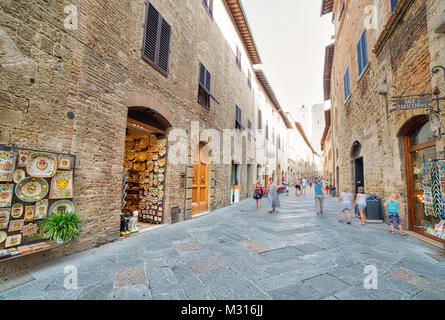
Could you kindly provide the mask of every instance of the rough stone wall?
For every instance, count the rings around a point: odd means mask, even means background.
[[[0,56],[0,107],[1,143],[76,154],[75,201],[76,209],[83,220],[83,234],[77,243],[66,247],[2,264],[1,273],[25,268],[36,263],[119,239],[121,186],[123,169],[125,132],[129,97],[131,92],[142,92],[150,97],[151,103],[160,109],[169,110],[174,113],[173,128],[190,129],[190,121],[200,121],[201,128],[214,128],[220,130],[235,127],[235,103],[243,109],[243,124],[247,129],[247,119],[253,120],[253,94],[247,83],[247,77],[236,67],[234,54],[215,22],[209,17],[200,1],[154,0],[150,1],[172,27],[172,32],[169,76],[165,77],[141,59],[141,53],[146,4],[144,0],[124,1],[112,0],[52,1],[2,0],[0,4],[0,48],[5,49]],[[167,165],[166,184],[165,223],[171,222],[170,210],[173,205],[181,208],[180,221],[190,217],[191,199],[192,167],[183,165]],[[213,209],[230,204],[231,165],[211,165],[210,174],[209,206]],[[212,90],[220,105],[212,101],[210,112],[197,103],[199,61],[203,63],[212,75]],[[79,15],[79,29],[66,31],[63,23],[65,19],[64,8],[70,4],[76,5]],[[66,117],[66,111],[73,111],[76,116],[73,121]],[[245,198],[247,187],[244,182],[241,191],[241,199]],[[246,181],[246,166],[243,164],[241,181]]]
[[[411,118],[417,115],[425,114],[424,110],[390,112],[392,96],[425,92],[431,92],[430,67],[430,44],[428,24],[430,19],[431,4],[435,1],[415,0],[408,9],[404,17],[398,24],[380,53],[376,55],[372,51],[383,27],[367,30],[368,66],[359,79],[358,72],[356,46],[364,29],[363,25],[364,21],[363,11],[365,6],[373,3],[369,1],[350,1],[344,22],[337,36],[333,67],[332,96],[332,104],[338,127],[334,126],[334,144],[339,153],[334,162],[339,166],[339,180],[340,190],[349,185],[354,191],[354,161],[351,154],[353,144],[356,140],[362,145],[364,161],[365,188],[367,193],[376,194],[386,200],[394,191],[401,196],[401,214],[404,225],[408,224],[406,197],[407,191],[403,140],[399,135],[400,128]],[[351,97],[344,103],[343,74],[349,65]],[[377,89],[385,80],[388,86],[388,95],[379,95]],[[388,9],[384,2],[378,2],[380,6],[378,10],[385,13]]]

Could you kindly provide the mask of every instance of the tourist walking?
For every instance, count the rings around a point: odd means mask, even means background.
[[[316,180],[315,183],[315,204],[317,215],[322,215],[323,213],[323,200],[325,197],[325,192],[323,188],[323,186],[321,182]]]
[[[347,214],[347,224],[351,225],[351,214],[352,208],[353,196],[350,191],[350,187],[346,187],[339,197],[339,203],[341,203],[341,213],[345,215],[346,218],[346,212]]]
[[[276,211],[276,208],[280,207],[280,203],[279,196],[277,190],[278,189],[276,185],[274,183],[272,178],[270,178],[269,181],[268,191],[268,195],[267,196],[269,201],[270,209],[268,212],[270,214]]]
[[[302,180],[302,185],[301,183],[302,189],[303,196],[304,195],[306,195],[306,190],[308,182],[306,178],[304,177]]]
[[[254,199],[256,199],[256,203],[257,207],[255,208],[260,209],[261,207],[261,200],[264,194],[264,190],[261,185],[261,182],[259,181],[257,181],[257,183],[255,187],[254,194]]]
[[[299,196],[301,193],[301,184],[299,179],[297,179],[295,184],[296,190],[296,196]]]
[[[400,200],[399,202],[398,197],[396,194],[392,194],[390,199],[385,202],[384,207],[387,208],[390,225],[390,231],[393,235],[394,233],[394,219],[395,219],[398,225],[400,234],[403,236],[407,235],[403,230],[399,213],[400,207]]]
[[[366,216],[364,212],[366,208],[367,204],[367,194],[366,196],[364,187],[359,187],[358,189],[358,193],[356,196],[354,204],[354,208],[357,208],[359,212],[361,220],[361,225],[365,225],[366,223]]]

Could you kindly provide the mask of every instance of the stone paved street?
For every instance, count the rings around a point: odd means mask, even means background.
[[[361,226],[356,218],[351,227],[340,220],[335,199],[328,199],[324,217],[317,217],[313,210],[313,195],[294,197],[292,191],[290,196],[281,195],[282,208],[276,214],[268,215],[265,209],[257,211],[253,200],[247,200],[239,204],[224,208],[202,217],[162,228],[98,248],[41,265],[29,271],[35,280],[0,294],[0,299],[217,299],[440,299],[445,299],[445,265],[444,252],[409,236],[391,235],[386,224]],[[378,290],[365,290],[363,283],[366,276],[364,270],[367,265],[376,266],[378,271]],[[65,275],[64,266],[75,265],[78,271],[78,289],[66,290],[64,286]],[[263,201],[264,208],[268,201]]]

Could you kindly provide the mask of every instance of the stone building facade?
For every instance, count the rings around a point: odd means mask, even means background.
[[[431,94],[435,91],[440,91],[439,97],[445,94],[444,75],[431,72],[434,66],[445,66],[444,33],[440,29],[440,22],[444,14],[445,2],[438,0],[391,0],[360,1],[322,0],[322,14],[332,13],[335,32],[335,53],[328,59],[330,79],[325,79],[325,99],[330,99],[332,107],[332,131],[334,154],[334,170],[337,174],[340,189],[348,185],[353,191],[359,186],[364,186],[367,193],[377,195],[386,200],[393,192],[400,195],[402,221],[405,227],[431,239],[419,226],[426,218],[420,217],[423,206],[418,200],[419,163],[432,159],[444,159],[444,141],[442,137],[433,139],[428,119],[429,113],[428,109],[417,109],[393,111],[392,98],[397,97],[424,94]],[[416,159],[416,152],[424,153],[425,159]],[[443,100],[440,104],[443,132]],[[420,137],[420,131],[429,137]]]
[[[126,137],[131,119],[150,124],[154,130],[161,129],[170,137],[181,137],[175,130],[186,135],[185,149],[177,148],[182,139],[168,140],[169,160],[172,156],[170,149],[187,157],[187,163],[168,163],[166,167],[164,214],[163,219],[166,224],[191,219],[195,205],[196,168],[193,162],[193,154],[200,145],[205,145],[208,155],[224,151],[215,145],[215,137],[205,133],[205,129],[212,129],[220,135],[226,129],[235,130],[238,123],[245,129],[258,130],[258,109],[254,101],[256,95],[266,102],[263,113],[274,113],[277,128],[284,140],[289,126],[268,82],[253,70],[253,66],[261,62],[245,17],[239,1],[209,0],[174,1],[170,0],[133,1],[101,0],[71,1],[67,0],[43,1],[22,1],[5,0],[0,2],[0,144],[56,152],[70,153],[77,156],[74,195],[76,210],[83,222],[82,235],[75,243],[1,263],[0,273],[15,271],[35,264],[117,240],[119,236]],[[233,200],[232,187],[234,162],[203,164],[207,171],[205,198],[198,211],[210,211],[230,204]],[[160,39],[169,44],[166,56],[159,52],[159,59],[167,59],[167,70],[160,68],[160,62],[154,66],[141,58],[150,22],[147,12],[158,12],[163,28],[171,27],[169,37]],[[234,144],[243,146],[243,156],[239,166],[239,200],[252,196],[254,179],[258,174],[257,164],[247,162],[246,150],[253,144],[239,132],[234,134]],[[211,89],[210,106],[205,107],[197,100],[201,63],[211,75]],[[281,153],[287,153],[287,140],[282,149],[274,154],[275,161]],[[287,162],[280,165],[283,171],[287,170]],[[133,119],[133,114],[141,118]]]

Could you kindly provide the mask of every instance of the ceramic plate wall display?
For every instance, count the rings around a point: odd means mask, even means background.
[[[12,207],[11,213],[11,217],[15,219],[20,218],[23,213],[24,208],[22,204],[18,203],[19,204],[14,204]]]
[[[30,236],[37,233],[39,229],[38,225],[36,224],[32,224],[32,223],[23,227],[22,232],[23,236],[26,237]]]
[[[41,178],[30,177],[23,179],[23,181],[16,185],[15,192],[16,195],[21,201],[30,203],[31,202],[36,202],[41,200],[48,194],[49,188],[47,181]]]
[[[17,235],[10,236],[6,238],[5,247],[6,248],[16,246],[20,244],[21,242],[22,235],[21,234],[17,234]]]
[[[0,243],[4,242],[7,237],[7,233],[3,231],[0,231]]]
[[[162,148],[166,146],[167,141],[165,137],[161,137],[160,139],[159,137],[158,144],[157,142],[158,147]]]
[[[12,179],[13,173],[16,167],[16,160],[17,156],[15,152],[0,151],[0,181],[12,181]]]
[[[54,203],[51,207],[49,211],[50,214],[54,213],[59,214],[63,214],[69,212],[74,213],[75,211],[75,207],[73,203],[71,201],[67,200],[61,200],[59,201]]]
[[[8,231],[11,232],[21,231],[23,228],[24,224],[24,220],[12,220],[9,225]]]
[[[72,166],[73,158],[68,156],[59,156],[58,159],[58,169],[61,170],[71,170],[72,168]]]
[[[62,172],[64,171],[60,171],[52,178],[51,185],[51,189],[49,199],[68,199],[73,198],[73,171]]]
[[[11,209],[9,208],[3,208],[5,209],[0,209],[0,229],[6,229],[8,226],[10,217]]]
[[[41,153],[31,153],[29,159],[27,166],[27,174],[33,177],[44,178],[49,178],[54,176],[56,172],[57,168],[57,157],[53,155]]]
[[[13,180],[16,184],[20,182],[25,179],[26,175],[24,170],[20,169],[17,169],[13,174]]]
[[[29,152],[27,151],[19,151],[18,163],[18,167],[25,168],[28,163],[29,157]]]
[[[13,184],[0,184],[0,208],[11,207],[11,203],[13,194],[13,190],[14,186]]]
[[[28,222],[33,221],[35,212],[35,206],[26,206],[25,210],[25,214],[24,218],[25,222]]]

